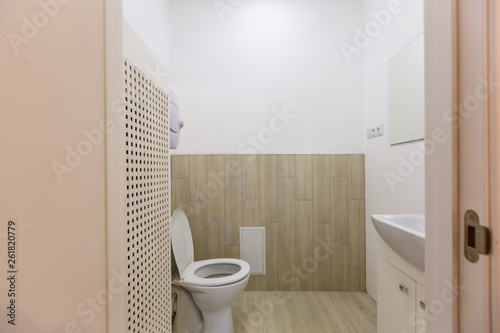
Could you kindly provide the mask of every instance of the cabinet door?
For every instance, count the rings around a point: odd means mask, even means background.
[[[416,291],[416,282],[383,259],[378,257],[378,302],[377,306],[378,320],[377,329],[379,333],[415,333],[415,313]]]
[[[426,308],[427,304],[426,299],[426,294],[425,287],[417,283],[416,285],[417,289],[416,296],[416,305],[415,303],[416,315],[415,323],[416,329],[416,333],[425,333],[427,325],[426,318]]]

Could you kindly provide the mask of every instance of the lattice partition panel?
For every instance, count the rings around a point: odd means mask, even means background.
[[[166,333],[171,332],[170,241],[169,220],[170,216],[169,197],[169,151],[168,94],[157,86],[129,61],[125,59],[126,115],[126,176],[127,198],[127,238],[129,279],[128,302],[128,332]]]

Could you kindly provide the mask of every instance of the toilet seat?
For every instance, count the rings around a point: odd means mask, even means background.
[[[182,210],[178,209],[172,214],[171,227],[171,233],[173,254],[179,270],[179,274],[175,276],[173,282],[180,285],[187,285],[211,287],[221,286],[235,283],[247,277],[250,273],[250,267],[248,263],[239,259],[224,258],[220,259],[211,259],[194,262],[194,250],[192,236],[188,220],[185,214]]]
[[[223,258],[219,259],[212,259],[194,262],[186,267],[183,280],[178,274],[174,279],[173,282],[180,285],[189,285],[205,287],[213,287],[226,285],[235,283],[246,278],[250,272],[250,268],[249,264],[242,260],[227,258]]]

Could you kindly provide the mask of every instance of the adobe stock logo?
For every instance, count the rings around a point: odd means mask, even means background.
[[[250,136],[245,140],[239,144],[237,150],[239,154],[256,154],[260,151],[264,150],[275,138],[275,134],[283,131],[286,127],[290,125],[292,121],[296,118],[296,115],[288,112],[285,106],[282,111],[275,109],[272,111],[274,115],[270,120],[268,126],[261,129],[259,131],[255,136]]]
[[[363,49],[367,48],[375,38],[379,36],[387,26],[389,26],[392,21],[393,16],[399,14],[403,11],[403,7],[400,2],[400,0],[390,0],[387,5],[387,9],[383,9],[379,11],[372,11],[370,16],[374,19],[365,24],[364,29],[358,27],[354,27],[355,33],[352,44],[343,41],[339,46],[346,60],[350,64],[352,61],[353,56],[361,53]]]
[[[35,12],[31,17],[31,19],[25,16],[21,18],[22,25],[20,30],[20,34],[13,32],[8,32],[7,37],[16,55],[20,52],[20,46],[28,44],[32,39],[36,37],[41,29],[48,25],[51,19],[55,17],[59,13],[61,6],[70,2],[72,0],[39,0],[37,3],[40,9],[41,10]]]
[[[238,7],[242,4],[243,0],[214,0],[213,3],[214,8],[221,21],[224,21],[227,13],[231,13],[232,12]]]
[[[82,133],[85,138],[79,141],[75,147],[66,146],[66,156],[64,162],[52,161],[52,168],[60,183],[63,181],[63,176],[67,173],[72,173],[74,169],[81,165],[85,157],[87,157],[92,154],[94,148],[99,147],[104,141],[105,135],[110,133],[115,129],[115,125],[108,119],[104,119],[99,122],[99,127],[89,130],[84,129]]]

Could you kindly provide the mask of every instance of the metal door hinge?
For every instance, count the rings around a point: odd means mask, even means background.
[[[477,213],[472,210],[468,210],[465,215],[465,255],[468,261],[474,263],[479,260],[479,254],[487,255],[490,251],[491,243],[491,237],[490,232],[488,228],[480,225],[479,217]]]

